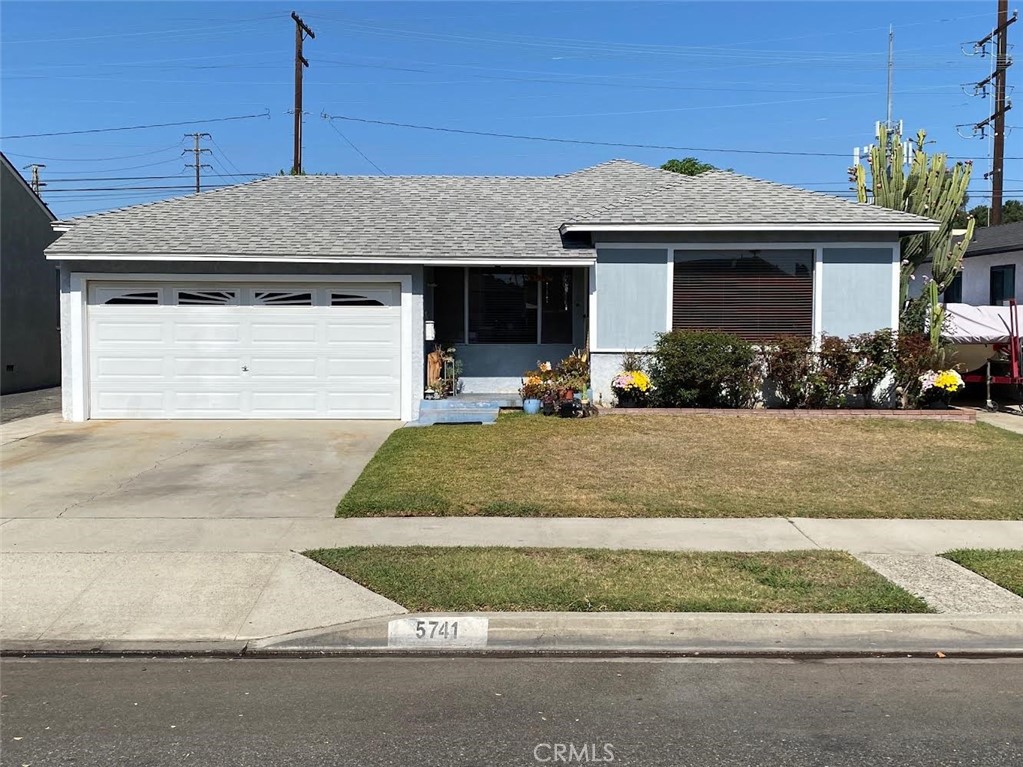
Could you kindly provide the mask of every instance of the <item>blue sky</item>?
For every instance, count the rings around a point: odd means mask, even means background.
[[[58,215],[67,216],[187,193],[188,189],[140,190],[139,186],[187,186],[191,178],[181,154],[184,131],[211,132],[209,184],[235,183],[239,173],[272,173],[291,165],[294,26],[289,13],[296,9],[317,35],[306,42],[305,169],[310,172],[389,174],[547,174],[565,172],[619,156],[654,165],[686,153],[743,173],[827,191],[844,192],[852,147],[871,143],[875,120],[884,118],[888,24],[896,34],[895,114],[911,132],[925,127],[934,147],[955,156],[976,157],[972,202],[986,202],[989,141],[961,139],[955,126],[975,123],[988,115],[990,101],[964,94],[962,84],[984,78],[992,59],[963,54],[964,43],[984,37],[994,25],[996,2],[706,2],[702,3],[296,2],[61,3],[36,1],[0,5],[1,81],[0,133],[9,136],[269,113],[268,117],[141,130],[2,140],[0,145],[17,167],[43,161],[44,197]],[[323,119],[322,114],[479,131],[623,143],[756,150],[759,154],[595,146],[504,139]],[[1023,189],[1023,160],[1009,160],[1006,169],[1006,190]],[[1012,132],[1005,142],[1009,158],[1023,154]],[[822,156],[792,156],[771,152],[810,152]]]

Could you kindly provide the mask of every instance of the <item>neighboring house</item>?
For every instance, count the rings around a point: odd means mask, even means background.
[[[964,257],[963,270],[944,293],[945,300],[950,303],[965,303],[975,305],[1007,305],[1011,298],[1023,304],[1023,223],[1013,223],[975,229],[973,239]]]
[[[55,264],[46,260],[44,250],[57,236],[52,227],[55,216],[4,155],[0,152],[0,393],[6,394],[59,385],[60,379],[60,346],[58,272]]]
[[[65,416],[76,421],[91,418],[388,418],[415,419],[424,389],[425,326],[431,322],[438,342],[457,348],[467,392],[515,392],[523,372],[541,360],[557,361],[576,347],[591,350],[593,389],[606,401],[623,352],[650,347],[659,333],[675,328],[718,327],[760,341],[782,333],[847,335],[896,325],[900,235],[937,229],[928,219],[715,170],[692,178],[618,160],[564,175],[549,177],[280,177],[54,224],[64,234],[46,252],[61,263]]]
[[[977,227],[964,257],[963,268],[942,296],[946,303],[964,303],[976,306],[993,305],[1007,305],[1011,298],[1023,304],[1023,222],[987,227]],[[929,261],[918,268],[909,294],[914,297],[921,295],[931,272]]]

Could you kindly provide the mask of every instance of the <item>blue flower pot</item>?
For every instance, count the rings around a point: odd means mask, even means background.
[[[541,408],[541,401],[538,399],[525,399],[523,402],[523,411],[528,415],[535,415],[539,413]]]

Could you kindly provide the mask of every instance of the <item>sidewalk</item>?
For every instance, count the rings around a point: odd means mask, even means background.
[[[1023,548],[1023,521],[777,519],[567,519],[433,518],[331,519],[303,518],[223,519],[109,518],[13,518],[0,523],[3,588],[0,601],[0,637],[8,651],[67,647],[138,649],[153,645],[186,649],[204,641],[228,649],[273,645],[298,632],[355,624],[369,620],[386,636],[388,621],[407,612],[402,607],[296,554],[310,548],[362,545],[460,545],[625,548],[710,551],[776,551],[796,549],[844,549],[862,558],[866,563],[948,613],[946,622],[926,622],[939,616],[835,616],[841,626],[815,615],[791,616],[733,616],[734,632],[754,621],[762,649],[838,647],[880,648],[871,632],[906,632],[904,624],[925,627],[905,635],[909,644],[945,641],[979,649],[1005,646],[1005,636],[1023,637],[1023,601],[949,562],[922,584],[905,573],[928,572],[917,563],[934,561],[932,555],[953,548]],[[530,623],[510,614],[500,623],[522,637],[538,636],[519,647],[541,649],[568,630],[573,639],[580,625],[611,634],[586,640],[592,648],[613,640],[622,622],[651,626],[648,614],[631,614],[610,623],[567,614],[551,614]],[[690,640],[674,647],[707,645],[722,616],[694,614],[661,619],[685,622]]]
[[[318,518],[89,518],[14,518],[0,521],[0,551],[25,553],[92,552],[236,552],[281,553],[331,547],[387,545],[577,547],[693,551],[778,551],[798,549],[827,549],[890,554],[934,554],[956,548],[1023,548],[1023,520],[901,520],[777,518],[641,519],[453,517],[443,518],[370,518],[348,519]]]

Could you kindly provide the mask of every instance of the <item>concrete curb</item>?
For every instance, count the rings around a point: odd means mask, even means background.
[[[247,652],[261,654],[455,653],[534,654],[776,654],[971,653],[996,654],[1023,654],[1023,616],[967,614],[923,615],[881,614],[595,613],[480,613],[412,614],[392,621],[451,621],[466,618],[486,619],[487,625],[482,643],[471,647],[452,644],[389,641],[389,619],[376,619],[249,642]]]
[[[247,641],[37,640],[0,641],[0,654],[7,657],[41,655],[137,655],[258,657],[347,656],[396,655],[406,656],[469,655],[530,656],[778,656],[933,655],[939,652],[949,655],[1023,655],[1023,616],[980,614],[761,614],[725,613],[425,613],[372,619]],[[412,643],[389,640],[389,624],[422,621],[456,621],[469,618],[487,624],[475,645],[439,642]]]

